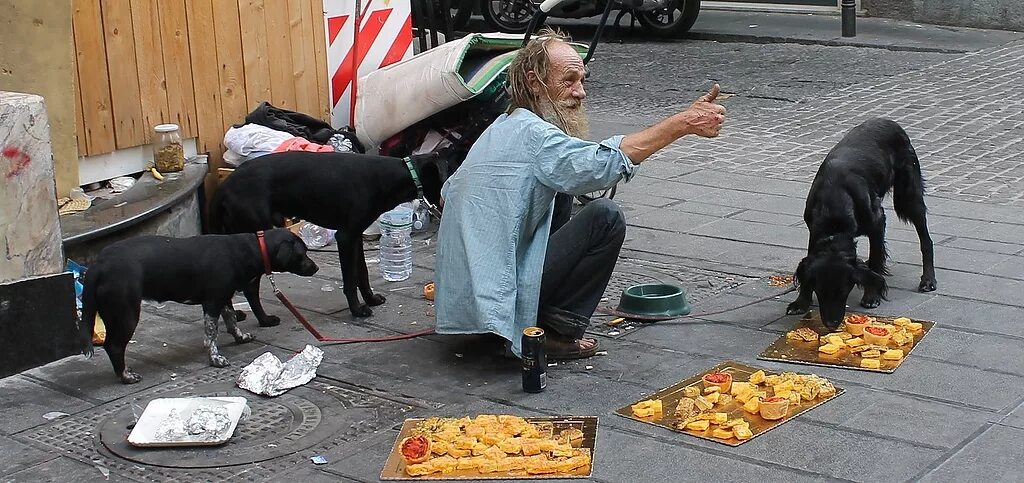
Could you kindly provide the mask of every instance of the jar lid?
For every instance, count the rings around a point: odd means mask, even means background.
[[[165,133],[177,131],[179,130],[179,126],[176,124],[159,124],[154,127],[154,130],[159,133]]]

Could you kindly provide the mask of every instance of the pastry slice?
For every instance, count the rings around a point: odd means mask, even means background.
[[[871,349],[860,353],[861,358],[876,359],[881,356],[881,352],[876,349]]]
[[[743,406],[743,410],[749,413],[753,414],[757,414],[759,411],[759,405],[760,401],[758,397],[753,397],[747,401]]]
[[[902,359],[904,355],[903,350],[897,349],[888,350],[882,355],[882,359],[889,360],[897,361]]]
[[[685,427],[687,430],[698,431],[706,431],[710,426],[710,422],[706,420],[701,420],[697,421],[688,422]]]
[[[880,368],[880,361],[877,359],[862,359],[860,362],[860,367],[870,369],[874,369],[876,370]]]
[[[701,395],[701,389],[696,386],[688,386],[683,389],[684,397],[695,398]]]
[[[732,438],[734,434],[733,430],[729,429],[716,428],[711,431],[711,437],[715,438],[724,439],[728,439]]]
[[[912,322],[912,320],[906,317],[899,317],[893,320],[893,325],[897,326],[898,327],[902,327],[907,325]]]
[[[751,431],[748,426],[738,426],[733,429],[734,436],[740,440],[746,440],[750,439],[753,435]]]
[[[841,348],[840,346],[831,343],[827,343],[819,347],[818,351],[825,354],[832,355],[838,353]]]
[[[749,383],[755,385],[760,384],[764,382],[766,378],[766,373],[762,370],[758,370],[750,375],[749,379]],[[734,383],[735,385],[740,383]]]

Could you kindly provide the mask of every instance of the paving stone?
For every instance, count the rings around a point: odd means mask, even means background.
[[[630,225],[638,227],[655,229],[679,233],[691,233],[703,226],[718,220],[720,218],[704,215],[669,211],[665,210],[659,210],[641,215],[630,220]]]
[[[1024,324],[1020,323],[1021,308],[1003,304],[996,304],[939,296],[926,302],[915,308],[914,316],[928,320],[933,320],[939,325],[965,328],[970,330],[998,334],[1006,334],[1020,338],[1024,337]]]
[[[845,479],[858,481],[907,480],[923,469],[942,454],[941,450],[924,447],[893,439],[851,432],[801,420],[797,418],[775,429],[770,433],[734,449],[736,454]],[[783,448],[799,448],[799,450],[779,450]]]
[[[1016,280],[1024,280],[1024,257],[1020,256],[1008,256],[982,272],[984,274],[1004,277]]]
[[[859,408],[851,417],[840,422],[839,426],[867,432],[885,437],[907,441],[925,446],[951,448],[962,442],[990,421],[994,415],[992,413],[962,408],[954,405],[916,399],[900,395],[889,394],[883,391],[868,390],[855,386],[849,386],[840,404],[848,407]],[[816,410],[807,414],[816,420],[821,414]],[[821,410],[838,404],[829,404],[821,406]],[[855,399],[847,396],[860,395]]]
[[[999,423],[1003,425],[1015,427],[1019,429],[1024,429],[1024,403],[1019,405],[999,422]]]
[[[696,201],[746,209],[756,209],[770,212],[794,215],[799,215],[803,213],[805,200],[801,198],[720,189],[698,197]]]
[[[937,326],[929,333],[927,342],[914,352],[924,355],[988,370],[996,370],[1024,376],[1024,345],[1020,339],[990,334],[975,334],[947,329]]]
[[[728,218],[739,220],[781,226],[790,227],[803,226],[804,222],[801,216],[774,213],[755,210],[746,210],[733,214]]]
[[[54,456],[46,453],[13,440],[4,436],[0,436],[0,475],[5,476],[25,469],[47,460],[54,458]]]
[[[922,481],[935,482],[955,482],[976,480],[982,472],[986,481],[1019,481],[1024,469],[1024,461],[1020,457],[1020,442],[1024,435],[1024,430],[1005,426],[993,425],[987,430],[941,464],[933,471],[924,476]]]
[[[93,406],[88,402],[59,392],[48,388],[21,374],[0,379],[0,394],[1,406],[5,408],[4,417],[0,422],[0,434],[9,435],[48,422],[42,415],[55,411],[73,414]]]
[[[10,481],[59,482],[75,481],[80,482],[92,482],[109,481],[109,478],[104,476],[98,467],[90,465],[65,457],[59,457],[35,465],[21,471],[3,476]]]
[[[742,210],[736,208],[693,201],[683,201],[674,203],[665,207],[666,210],[707,215],[722,218]]]
[[[807,230],[801,227],[779,226],[732,219],[722,219],[712,223],[703,225],[692,231],[693,234],[725,239],[770,245],[761,250],[772,250],[775,246],[787,248],[806,250],[807,244]]]

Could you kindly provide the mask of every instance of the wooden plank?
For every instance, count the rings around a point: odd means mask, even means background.
[[[147,141],[152,139],[153,126],[172,121],[168,111],[167,88],[160,36],[161,27],[159,13],[153,0],[130,0],[130,4],[139,83],[143,124],[146,128]]]
[[[265,13],[267,29],[268,45],[274,46],[269,51],[272,97],[271,103],[278,107],[292,110],[296,109],[296,95],[292,63],[288,3],[281,0],[265,3]]]
[[[193,71],[188,30],[186,8],[184,0],[158,0],[157,5],[160,21],[160,41],[167,84],[166,88],[169,117],[180,126],[183,137],[194,137],[198,135],[195,92],[193,82]]]
[[[187,9],[187,21],[196,109],[196,120],[199,145],[199,151],[209,153],[208,168],[211,172],[222,165],[222,144],[224,131],[223,127],[218,67],[216,50],[210,47],[216,43],[213,10],[213,0],[190,0],[186,3]]]
[[[115,137],[115,143],[118,148],[129,148],[147,143],[147,129],[143,120],[138,73],[136,67],[137,61],[129,0],[106,0],[102,4],[103,29],[108,59],[112,60],[107,63],[109,74]]]
[[[310,21],[310,11],[308,7],[308,0],[288,0],[289,9],[291,50],[293,65],[293,75],[296,91],[296,110],[303,113],[316,112],[317,104],[317,90],[316,72],[314,61],[315,54],[313,42],[312,25]]]
[[[77,60],[73,66],[74,78],[74,100],[75,116],[76,138],[79,155],[84,155],[87,151],[86,146],[85,125],[83,113],[82,102],[81,83],[78,71]]]
[[[219,66],[219,79],[221,92],[222,112],[223,119],[221,135],[233,124],[242,122],[248,112],[245,89],[245,83],[238,3],[233,1],[214,1],[213,9],[217,57]]]
[[[113,152],[115,144],[106,51],[102,34],[103,30],[101,11],[99,0],[74,0],[73,25],[76,54],[76,63],[79,79],[81,99],[85,148],[81,150],[80,155],[92,155]]]
[[[318,99],[318,111],[307,113],[313,116],[329,122],[330,118],[330,108],[327,66],[327,49],[323,5],[322,0],[310,0],[311,21],[313,25],[314,49]]]
[[[247,107],[250,112],[261,102],[271,100],[271,87],[266,25],[264,0],[238,0],[239,14],[241,29],[244,72]]]

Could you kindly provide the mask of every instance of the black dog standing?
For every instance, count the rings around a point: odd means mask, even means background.
[[[913,224],[919,237],[923,268],[919,290],[923,292],[934,291],[936,287],[932,242],[927,228],[924,183],[918,158],[907,134],[896,122],[884,119],[871,119],[852,129],[830,152],[817,172],[809,192],[804,213],[804,220],[809,230],[808,254],[798,265],[795,276],[799,286],[799,297],[787,307],[787,314],[806,313],[809,309],[813,294],[817,295],[822,321],[829,328],[837,328],[845,316],[847,298],[855,285],[863,287],[862,307],[876,308],[887,295],[887,286],[884,276],[890,274],[885,267],[888,255],[885,245],[885,213],[882,204],[885,195],[892,189],[895,212],[900,220]],[[871,245],[867,263],[857,257],[856,240],[860,236],[867,236]]]
[[[223,182],[215,194],[210,207],[213,228],[224,233],[244,233],[284,226],[286,217],[299,218],[323,227],[335,230],[345,295],[351,312],[354,316],[365,317],[372,314],[370,307],[385,303],[385,297],[372,291],[363,251],[362,234],[380,215],[400,204],[424,196],[432,203],[439,204],[441,188],[450,171],[449,154],[434,153],[412,156],[408,163],[401,158],[345,153],[283,152],[260,157],[245,163]],[[265,314],[259,299],[259,279],[254,279],[244,292],[251,308],[262,327],[273,326],[280,322],[278,317]],[[365,305],[359,302],[357,292],[362,295]]]
[[[206,235],[180,239],[157,236],[140,236],[117,242],[103,249],[84,277],[81,332],[85,340],[84,354],[90,358],[93,352],[91,338],[97,313],[102,317],[107,331],[104,347],[116,373],[123,383],[130,384],[141,381],[141,376],[125,366],[125,351],[138,325],[142,300],[167,301],[203,306],[205,339],[211,365],[222,368],[230,364],[217,348],[218,318],[223,317],[226,328],[238,343],[251,342],[255,337],[238,329],[231,300],[234,294],[265,273],[265,260],[256,234]],[[306,255],[306,247],[302,240],[285,228],[265,232],[266,258],[272,271],[285,271],[309,277],[318,271],[318,266]]]

